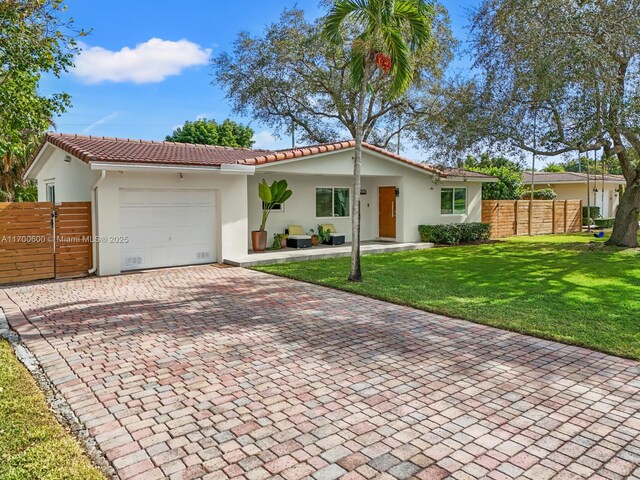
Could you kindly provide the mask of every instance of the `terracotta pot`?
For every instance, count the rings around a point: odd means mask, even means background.
[[[312,236],[311,240],[312,242],[312,246],[316,246],[319,245],[319,238],[316,236]]]
[[[285,237],[281,237],[280,242],[281,248],[286,248],[287,246],[287,238]]]
[[[252,241],[252,248],[254,252],[263,252],[266,250],[267,236],[267,231],[251,231]]]

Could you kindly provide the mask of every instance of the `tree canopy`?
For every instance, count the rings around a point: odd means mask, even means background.
[[[358,88],[351,79],[351,47],[356,36],[360,33],[354,24],[345,23],[341,28],[345,41],[337,45],[323,37],[323,19],[311,23],[305,19],[303,10],[293,8],[283,12],[278,22],[269,25],[261,35],[254,36],[246,32],[239,33],[232,52],[219,55],[212,62],[214,82],[225,90],[236,113],[250,115],[280,134],[291,131],[292,126],[302,142],[313,143],[328,142],[347,137],[356,138]],[[389,94],[395,75],[376,75],[369,84],[365,106],[364,140],[388,148],[393,147],[398,132],[409,138],[419,124],[435,114],[440,105],[436,101],[444,70],[452,58],[455,41],[452,36],[446,11],[438,7],[433,23],[430,41],[421,49],[412,67],[412,83],[401,98]]]
[[[484,0],[473,17],[472,46],[478,75],[469,81],[460,82],[449,89],[446,112],[435,132],[429,124],[420,137],[423,141],[456,150],[492,146],[507,151],[525,151],[539,155],[554,156],[570,152],[602,150],[606,157],[616,156],[627,182],[627,187],[621,199],[611,243],[627,246],[637,246],[637,215],[640,208],[640,168],[634,152],[640,150],[640,0]]]
[[[523,176],[523,165],[503,157],[493,157],[486,153],[477,158],[469,155],[462,166],[469,170],[487,174],[498,178],[498,182],[492,183],[485,183],[482,187],[482,196],[483,200],[513,200],[520,199],[524,191]]]
[[[0,157],[2,161],[0,188],[5,199],[12,199],[14,190],[21,187],[23,171],[35,138],[52,126],[54,118],[65,111],[70,105],[70,96],[64,93],[42,95],[38,89],[42,74],[49,73],[58,76],[71,67],[74,54],[78,51],[76,37],[86,35],[84,31],[74,29],[73,20],[66,16],[66,8],[61,1],[53,0],[13,0],[0,2]]]
[[[171,135],[166,136],[166,140],[174,142],[226,146],[237,148],[251,148],[254,142],[253,137],[254,133],[253,129],[249,127],[228,119],[219,124],[215,120],[201,119],[193,121],[186,121],[184,125],[175,129]]]

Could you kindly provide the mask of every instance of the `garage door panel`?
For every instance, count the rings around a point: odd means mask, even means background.
[[[120,193],[120,215],[121,235],[129,237],[129,242],[121,246],[121,270],[128,270],[215,262],[215,191],[191,190],[167,190],[147,189],[127,190],[123,189]]]

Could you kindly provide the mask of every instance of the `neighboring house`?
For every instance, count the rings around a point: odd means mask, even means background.
[[[614,217],[619,203],[620,193],[626,182],[622,175],[604,174],[604,183],[602,175],[589,174],[589,186],[587,182],[587,173],[569,172],[554,173],[550,172],[535,172],[535,189],[551,188],[556,194],[558,200],[564,200],[577,199],[582,200],[584,206],[590,205],[600,207],[602,217]],[[526,186],[530,186],[532,182],[532,172],[524,172],[524,182]]]
[[[332,223],[350,239],[354,141],[328,144],[275,152],[200,145],[55,134],[49,134],[24,175],[38,182],[39,200],[60,202],[91,201],[93,205],[94,234],[99,237],[95,255],[98,275],[104,275],[145,268],[215,262],[247,255],[250,243],[250,231],[259,227],[262,205],[257,194],[259,180],[287,179],[294,196],[270,216],[267,226],[270,239],[291,224],[301,224],[305,229],[314,228],[320,223]],[[388,239],[403,242],[419,242],[418,225],[481,221],[481,183],[495,181],[494,177],[461,170],[442,170],[406,159],[374,146],[364,145],[362,166],[362,240]]]

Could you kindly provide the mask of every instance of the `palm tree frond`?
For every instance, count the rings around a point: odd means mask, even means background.
[[[365,75],[366,57],[367,54],[364,48],[355,48],[351,55],[349,61],[350,80],[352,84],[357,89],[361,84]]]
[[[432,4],[428,3],[423,0],[399,0],[395,2],[394,14],[399,23],[405,23],[410,31],[410,46],[412,50],[421,48],[431,39],[431,25],[435,15],[435,10]]]
[[[405,92],[409,86],[413,77],[413,73],[410,56],[410,50],[403,38],[402,33],[396,28],[388,27],[383,30],[383,36],[386,48],[390,54],[392,62],[392,82],[389,94],[393,97],[398,96]]]
[[[365,0],[337,0],[334,4],[324,20],[324,24],[323,33],[328,40],[335,44],[340,44],[342,40],[342,26],[347,18],[355,16],[360,16],[367,3]]]

